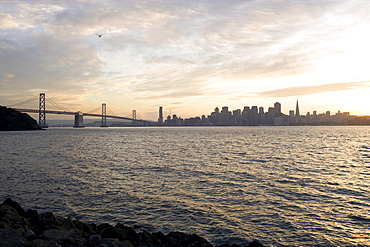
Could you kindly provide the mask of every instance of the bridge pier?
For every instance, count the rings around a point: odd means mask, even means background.
[[[83,113],[81,112],[77,112],[75,115],[74,128],[81,128],[85,127],[83,121]]]

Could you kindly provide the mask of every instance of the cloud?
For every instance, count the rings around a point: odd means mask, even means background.
[[[6,47],[0,48],[0,81],[6,84],[3,93],[12,93],[23,94],[26,92],[31,92],[34,88],[40,89],[58,91],[59,93],[72,94],[87,93],[87,86],[97,81],[101,73],[104,64],[97,52],[82,41],[77,39],[55,35],[48,33],[32,32],[19,31],[16,36],[2,37],[0,43],[16,43],[15,47]]]
[[[23,1],[1,1],[0,6],[0,84],[2,88],[1,100],[23,95],[33,90],[40,89],[66,94],[80,95],[101,94],[108,98],[110,93],[124,92],[130,99],[143,99],[157,101],[161,99],[179,99],[196,96],[211,97],[217,93],[217,86],[224,83],[225,95],[243,88],[241,94],[247,94],[248,87],[256,78],[266,81],[297,75],[307,74],[314,70],[321,59],[335,53],[342,53],[345,47],[332,45],[351,33],[351,28],[361,23],[370,23],[370,17],[366,11],[369,6],[369,1],[312,0],[298,1],[244,0],[213,1],[207,0],[166,0],[158,1],[128,0],[54,1],[35,0],[31,2]],[[263,92],[259,95],[294,95],[300,87]],[[305,89],[315,91],[335,89],[314,86]],[[101,39],[97,38],[96,33],[105,33]]]
[[[365,87],[370,87],[370,81],[364,81],[360,82],[356,82],[338,83],[319,85],[311,86],[303,86],[284,88],[257,93],[258,96],[267,97],[289,97],[298,96],[309,95],[328,92],[355,89]]]

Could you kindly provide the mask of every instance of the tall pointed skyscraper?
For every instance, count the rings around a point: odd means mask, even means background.
[[[296,112],[295,116],[298,117],[300,117],[299,107],[298,100],[297,98],[296,105]]]

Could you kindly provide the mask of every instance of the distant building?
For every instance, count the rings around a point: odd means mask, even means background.
[[[163,124],[163,107],[159,107],[159,115],[158,122],[159,124]]]
[[[264,109],[261,105],[261,107],[259,107],[259,114],[258,112],[259,116],[259,122],[261,125],[265,125],[266,123],[266,114],[264,113]]]
[[[258,125],[259,123],[258,113],[258,109],[257,106],[252,106],[252,108],[250,110],[249,116],[249,120],[250,120],[248,125]]]
[[[221,124],[226,125],[228,125],[230,123],[230,119],[231,113],[229,111],[227,106],[223,106],[225,107],[222,107],[221,116]]]
[[[296,119],[294,113],[294,112],[295,111],[291,110],[289,112],[289,124],[295,124],[296,123]]]
[[[242,112],[242,124],[247,125],[249,124],[249,119],[250,107],[246,106],[245,106]]]
[[[241,124],[242,114],[240,109],[236,109],[238,110],[234,110],[232,115],[233,123],[234,124],[238,125]]]
[[[179,124],[178,123],[178,118],[176,114],[175,113],[172,117],[172,123],[175,125]]]
[[[297,98],[296,105],[296,117],[300,117],[300,113],[299,108],[298,100]]]
[[[281,104],[278,102],[277,101],[274,105],[275,115],[275,117],[280,117],[282,115],[281,110]]]
[[[268,112],[266,114],[266,124],[269,125],[274,125],[275,123],[275,109],[273,107],[269,107],[268,110]]]

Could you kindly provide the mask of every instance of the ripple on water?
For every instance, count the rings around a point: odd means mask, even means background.
[[[228,242],[247,243],[248,239],[258,239],[271,246],[350,246],[356,244],[367,245],[370,238],[369,225],[370,198],[369,179],[370,148],[367,144],[370,131],[370,127],[233,127],[216,127],[212,128],[164,128],[50,129],[42,132],[12,133],[0,133],[0,160],[8,162],[2,162],[1,193],[4,197],[12,197],[27,208],[34,208],[40,211],[53,211],[62,216],[70,215],[88,222],[137,224],[141,225],[143,230],[184,231],[197,233],[217,244]]]

